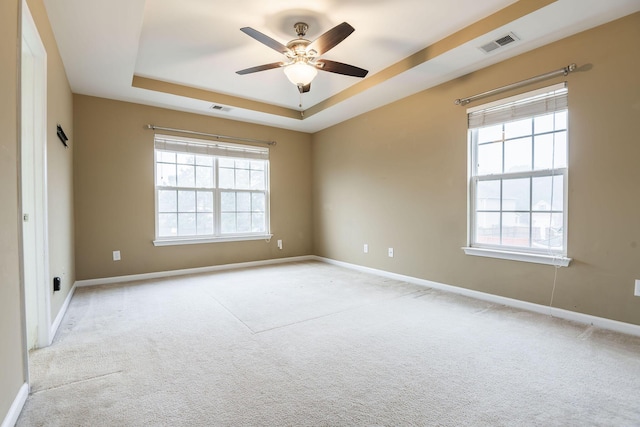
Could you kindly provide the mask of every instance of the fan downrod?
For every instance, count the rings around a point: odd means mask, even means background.
[[[299,38],[303,38],[306,34],[307,31],[309,27],[307,23],[301,22],[299,22],[294,25],[294,28]]]

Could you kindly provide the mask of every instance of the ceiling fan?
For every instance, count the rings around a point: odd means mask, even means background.
[[[242,27],[241,31],[258,41],[286,56],[288,62],[277,62],[253,67],[237,71],[237,74],[243,75],[276,68],[284,67],[284,72],[291,82],[298,87],[301,94],[309,91],[312,81],[319,70],[355,77],[364,78],[369,71],[352,65],[318,58],[341,42],[355,30],[352,26],[345,22],[334,27],[312,42],[304,38],[309,26],[303,22],[298,22],[293,26],[299,38],[289,41],[286,46],[264,34],[250,27]]]

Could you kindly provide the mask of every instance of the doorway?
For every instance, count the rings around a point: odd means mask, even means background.
[[[47,54],[26,1],[22,0],[21,110],[21,178],[23,254],[23,266],[27,349],[46,347],[51,343],[51,324],[50,303],[51,289],[48,285],[49,267],[47,215],[46,136],[46,68]]]

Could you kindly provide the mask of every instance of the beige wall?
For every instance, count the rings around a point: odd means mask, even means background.
[[[58,314],[75,281],[73,206],[73,154],[74,148],[72,95],[65,71],[42,0],[26,0],[47,53],[47,168],[49,243],[49,255],[50,271],[49,280],[51,295],[51,313],[53,321]],[[69,139],[66,149],[56,135],[57,124],[61,125]],[[52,279],[57,276],[62,278],[61,291],[53,293]]]
[[[18,110],[17,105],[19,26],[19,0],[2,0],[0,4],[0,127],[2,134],[0,141],[0,224],[0,387],[0,421],[3,420],[25,379],[24,366],[21,289],[19,267],[19,239],[18,235],[19,225],[18,198]]]
[[[467,198],[467,149],[465,108],[453,105],[453,100],[557,69],[574,62],[579,65],[592,64],[592,69],[568,75],[570,122],[568,227],[568,249],[573,261],[570,267],[558,269],[554,306],[575,311],[640,325],[640,297],[633,297],[634,279],[640,279],[640,198],[639,194],[640,122],[640,13],[577,35],[455,80],[358,117],[314,135],[312,143],[313,175],[314,253],[329,258],[540,304],[549,304],[554,280],[554,267],[512,261],[466,256],[460,248],[466,244]],[[387,258],[387,247],[395,247],[395,258]],[[363,254],[363,243],[369,243],[369,254]],[[559,77],[537,87],[561,81]]]
[[[312,242],[311,209],[310,135],[296,132],[99,98],[74,95],[75,148],[74,157],[76,214],[76,273],[79,280],[191,268],[311,254]],[[143,128],[150,123],[160,126],[257,139],[278,141],[270,152],[271,208],[271,230],[275,237],[270,241],[252,241],[154,247],[154,208],[153,131]],[[122,261],[112,262],[113,250],[121,250]],[[276,239],[283,239],[284,250],[277,250]]]

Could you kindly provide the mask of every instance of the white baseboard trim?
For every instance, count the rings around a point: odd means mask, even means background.
[[[184,275],[236,269],[261,266],[294,262],[314,260],[376,275],[445,291],[489,302],[525,310],[618,332],[636,336],[640,336],[640,325],[632,324],[553,307],[523,301],[450,285],[386,271],[312,255],[229,264],[188,269],[175,270],[96,279],[80,280],[76,282],[57,318],[52,327],[52,337],[55,335],[75,288],[100,285]]]
[[[82,280],[76,281],[74,286],[79,287],[83,287],[110,284],[167,277],[227,270],[261,266],[311,260],[316,260],[314,256],[303,256],[273,259],[257,261],[228,264],[196,268],[165,271],[104,278]]]
[[[512,307],[524,310],[538,313],[600,328],[635,336],[640,336],[640,325],[632,324],[553,307],[528,302],[445,284],[417,278],[358,265],[321,257],[314,256],[313,259],[327,263],[351,269],[376,275],[445,291],[466,296],[476,299]]]
[[[53,323],[50,330],[50,343],[53,341],[61,323],[64,316],[69,306],[71,300],[75,292],[77,285],[77,281],[72,287],[67,295],[67,296]]]
[[[1,425],[1,427],[14,427],[25,404],[29,393],[29,387],[27,383],[24,383],[20,388],[14,400]]]

